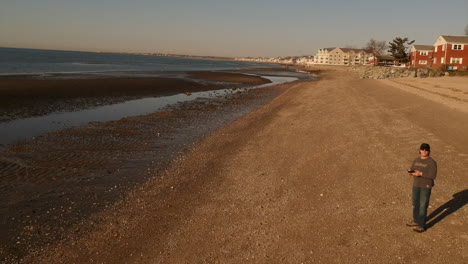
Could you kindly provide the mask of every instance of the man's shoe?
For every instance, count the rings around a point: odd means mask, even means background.
[[[412,230],[419,233],[421,233],[426,231],[425,228],[420,227],[418,227],[420,226],[416,227]]]
[[[411,227],[415,227],[419,225],[415,222],[413,221],[412,221],[408,223],[406,223],[406,226]]]

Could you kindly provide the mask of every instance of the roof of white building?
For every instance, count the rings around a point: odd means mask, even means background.
[[[435,46],[437,46],[449,43],[462,44],[468,44],[468,36],[449,36],[441,35],[437,40],[434,45]]]
[[[441,36],[448,42],[464,43],[468,43],[468,36]]]

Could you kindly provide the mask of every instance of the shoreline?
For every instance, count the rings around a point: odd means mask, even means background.
[[[1,215],[8,216],[0,223],[3,239],[0,248],[1,255],[9,255],[11,259],[20,258],[49,244],[66,239],[67,235],[85,232],[91,228],[83,225],[86,219],[123,199],[129,191],[151,178],[151,173],[164,171],[178,157],[190,149],[193,145],[220,128],[269,102],[299,80],[295,82],[246,91],[208,100],[201,99],[175,105],[161,112],[106,122],[91,123],[87,125],[51,132],[46,135],[17,143],[0,150],[0,190],[3,194],[0,204]],[[204,81],[227,82],[245,86],[265,82],[264,78],[236,73],[197,72],[194,77]],[[200,86],[202,90],[212,86]],[[76,81],[67,79],[66,83]],[[116,79],[111,80],[115,85]]]
[[[281,70],[265,68],[263,69],[251,69],[231,71],[204,71],[182,72],[167,72],[163,74],[159,73],[156,77],[149,77],[150,73],[144,73],[144,77],[132,76],[138,73],[132,73],[128,76],[65,75],[61,74],[44,78],[39,76],[19,77],[15,76],[0,78],[0,113],[0,123],[17,119],[45,115],[52,112],[67,111],[74,111],[118,103],[141,98],[167,96],[184,93],[189,94],[194,92],[244,88],[269,83],[268,79],[262,78],[259,73],[275,72],[283,76],[294,74],[301,79],[306,78],[304,74],[298,74],[293,71],[286,69]]]

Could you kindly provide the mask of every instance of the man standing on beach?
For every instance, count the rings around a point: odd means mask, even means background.
[[[413,230],[420,233],[426,231],[425,227],[428,207],[432,188],[434,185],[434,181],[437,175],[437,162],[430,157],[430,145],[425,143],[421,144],[419,152],[421,156],[414,160],[408,172],[410,175],[414,176],[413,188],[412,191],[413,213],[413,221],[406,225],[415,228]]]

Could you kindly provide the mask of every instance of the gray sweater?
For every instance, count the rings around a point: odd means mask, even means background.
[[[410,169],[413,170],[418,170],[422,172],[424,174],[421,176],[414,176],[414,181],[413,186],[417,187],[426,188],[432,188],[434,185],[434,181],[437,175],[437,165],[436,161],[429,157],[426,159],[422,159],[419,157],[414,160]]]

